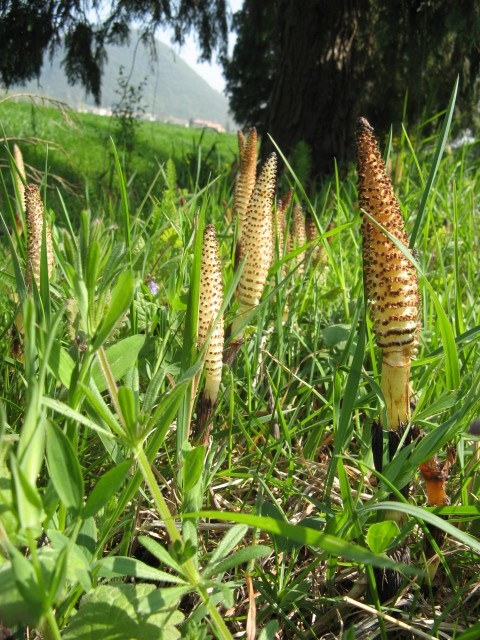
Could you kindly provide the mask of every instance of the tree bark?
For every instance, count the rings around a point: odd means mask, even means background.
[[[281,32],[279,73],[275,77],[263,134],[269,133],[282,150],[292,150],[299,141],[303,140],[309,145],[312,153],[312,163],[317,171],[332,173],[335,158],[342,162],[351,155],[353,135],[348,135],[354,128],[356,95],[358,85],[354,81],[352,60],[356,54],[356,40],[359,24],[368,9],[368,3],[351,0],[305,0],[299,9],[298,3],[289,1],[285,11]]]

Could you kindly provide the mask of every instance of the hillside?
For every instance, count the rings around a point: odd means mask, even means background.
[[[132,37],[130,45],[121,47],[115,46],[107,47],[108,60],[103,78],[101,107],[108,109],[119,101],[118,86],[119,70],[122,65],[127,76],[131,73],[130,84],[136,87],[146,78],[142,104],[146,112],[161,120],[172,119],[187,122],[192,119],[209,120],[220,124],[228,130],[233,126],[233,121],[228,112],[228,102],[226,97],[213,89],[169,47],[157,41],[157,60],[152,60],[148,51],[142,46],[136,46],[136,40]],[[46,59],[40,78],[29,82],[21,89],[50,96],[66,102],[76,110],[95,106],[91,96],[86,96],[84,90],[79,86],[70,86],[61,65],[62,54],[59,50],[52,60]]]

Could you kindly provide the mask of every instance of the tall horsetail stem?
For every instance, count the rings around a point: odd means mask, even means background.
[[[377,344],[383,355],[381,385],[386,404],[388,428],[395,430],[408,421],[410,416],[410,403],[409,399],[411,359],[416,352],[419,330],[419,310],[420,296],[415,268],[402,252],[373,221],[367,217],[366,213],[407,248],[408,240],[401,211],[371,126],[365,118],[358,118],[356,126],[359,201],[362,212],[363,259],[365,291]]]
[[[221,381],[223,358],[224,334],[224,316],[218,317],[223,301],[222,267],[220,257],[219,246],[214,225],[208,224],[204,231],[202,249],[202,258],[200,276],[200,292],[197,337],[197,349],[199,350],[208,342],[204,356],[205,376],[205,385],[197,409],[197,416],[196,434],[204,433],[204,428],[211,416],[218,398],[218,393]],[[215,321],[217,321],[215,326],[212,331]]]
[[[239,312],[232,325],[232,332],[234,336],[243,320],[243,315],[259,304],[267,278],[268,272],[273,260],[273,214],[272,209],[274,196],[277,166],[277,157],[273,152],[265,162],[256,182],[250,199],[244,228],[242,232],[242,254],[245,258],[245,264],[237,288],[237,295],[239,303]]]
[[[370,309],[370,315],[377,344],[382,351],[381,388],[385,400],[389,441],[389,454],[390,460],[397,450],[403,427],[410,419],[410,364],[418,343],[419,323],[419,290],[415,268],[398,247],[382,230],[385,229],[404,246],[409,246],[402,214],[371,126],[365,118],[358,118],[356,128],[359,202],[362,214],[364,284],[366,301]],[[382,603],[396,595],[403,581],[402,574],[391,570],[375,571],[378,594]],[[372,449],[376,469],[382,471],[383,434],[380,426],[375,422],[372,429]],[[388,554],[396,560],[409,562],[410,550],[408,544],[402,544]],[[398,511],[388,511],[386,519],[402,522],[403,516]],[[410,488],[408,484],[400,489],[406,497]]]
[[[236,254],[237,263],[239,262],[242,254],[241,247],[241,242],[244,228],[246,223],[247,213],[251,195],[255,185],[256,179],[257,147],[257,133],[255,128],[251,128],[247,140],[240,130],[237,134],[240,159],[240,169],[236,179],[234,194],[234,213],[237,218],[238,232],[238,246]]]
[[[39,290],[40,286],[40,272],[43,225],[45,219],[47,261],[48,267],[48,277],[50,278],[52,274],[54,265],[54,257],[52,239],[50,228],[47,220],[44,215],[44,208],[39,189],[35,184],[28,184],[25,188],[25,207],[28,237],[27,248],[26,283],[28,290],[31,292],[33,288],[33,281],[34,279]]]

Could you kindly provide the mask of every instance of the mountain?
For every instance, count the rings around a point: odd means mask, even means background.
[[[177,120],[187,123],[191,120],[197,119],[206,120],[220,124],[227,129],[233,127],[233,118],[229,115],[227,98],[212,88],[169,47],[156,41],[157,56],[154,60],[145,47],[137,42],[132,35],[130,46],[107,46],[108,61],[105,66],[102,83],[101,107],[108,110],[120,100],[118,80],[121,66],[125,77],[129,77],[129,84],[136,88],[145,80],[141,103],[147,113],[160,120]],[[30,81],[23,87],[14,89],[46,95],[67,102],[73,109],[81,110],[95,107],[91,96],[86,96],[84,90],[78,85],[70,86],[61,65],[62,53],[59,49],[51,61],[46,58],[39,80]]]

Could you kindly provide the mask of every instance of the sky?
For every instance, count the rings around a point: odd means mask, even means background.
[[[171,47],[177,55],[198,73],[208,84],[221,93],[223,93],[225,86],[225,80],[222,75],[222,71],[220,66],[215,60],[215,55],[210,63],[198,63],[199,51],[194,35],[189,35],[185,40],[185,44],[181,47],[177,44],[172,44],[171,39],[171,31],[167,30],[162,30],[157,32],[156,37],[163,43]],[[227,0],[231,13],[238,11],[242,6],[244,0]],[[235,39],[234,34],[229,33],[229,50],[231,51],[233,47]]]

